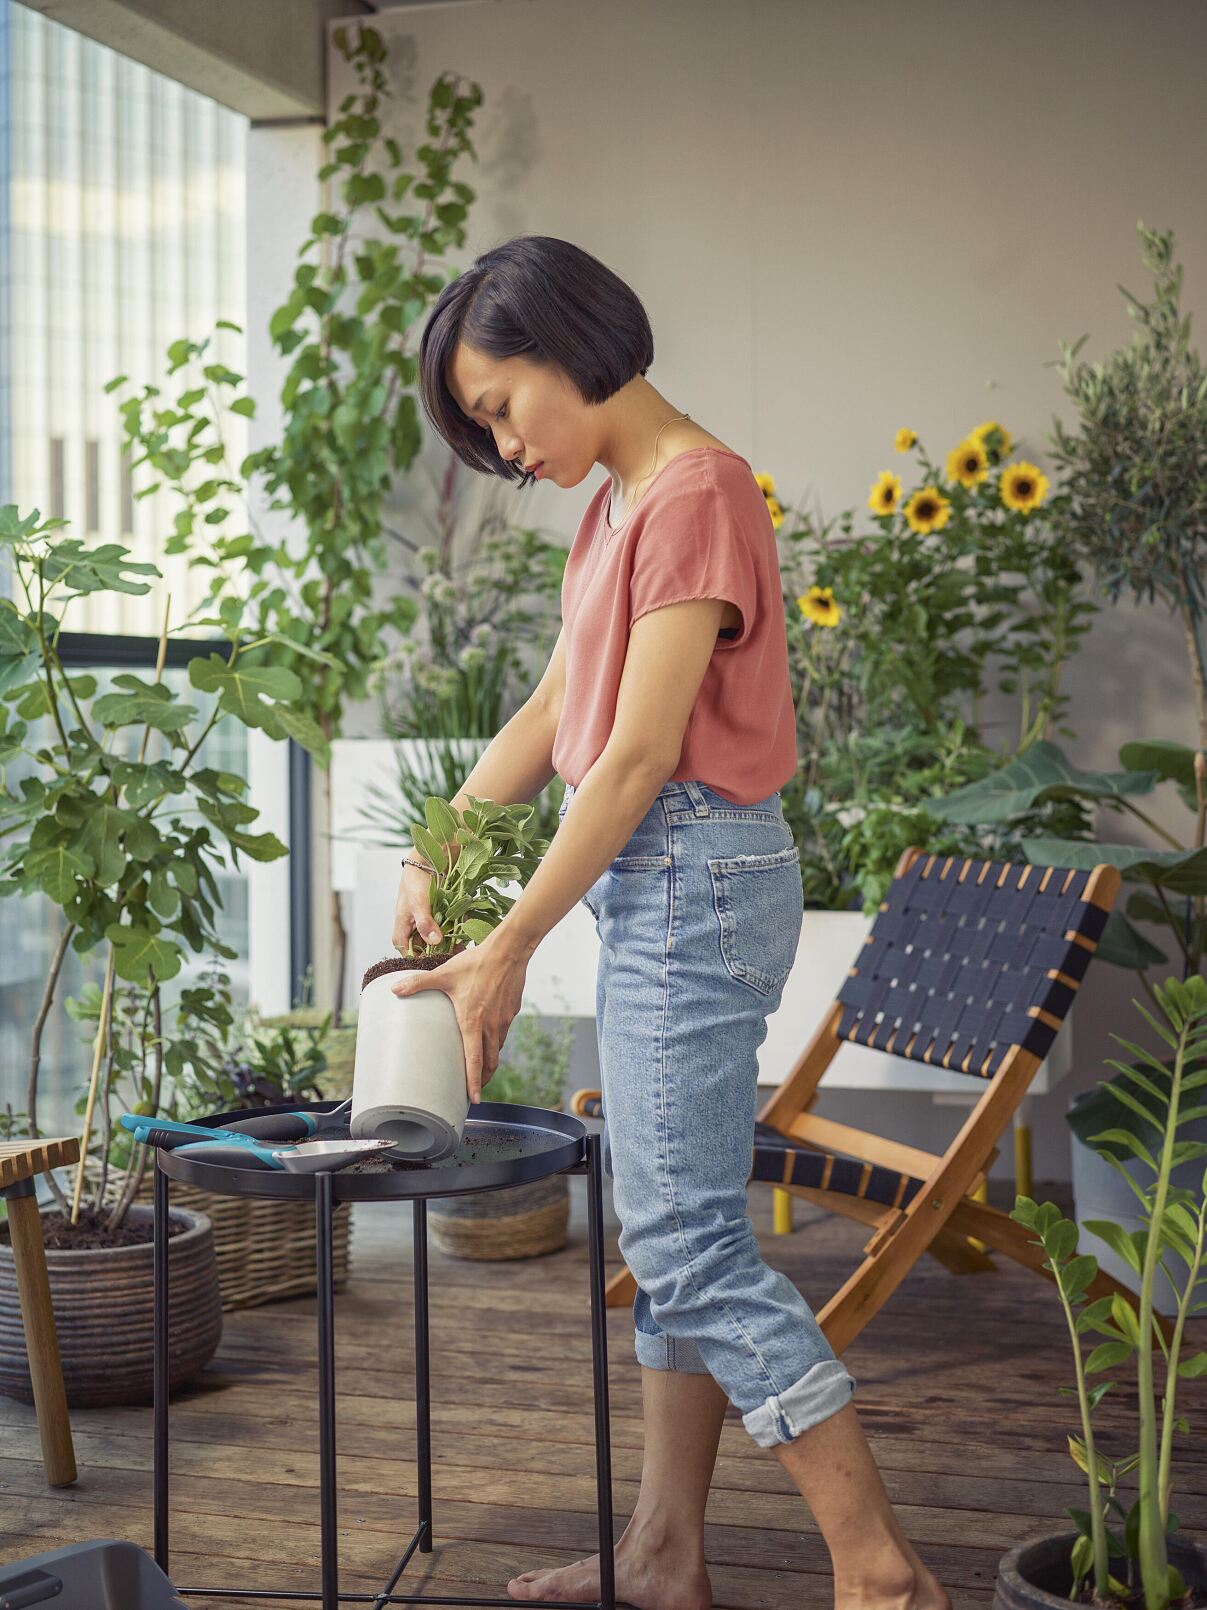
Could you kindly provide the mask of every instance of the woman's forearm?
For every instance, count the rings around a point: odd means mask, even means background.
[[[467,807],[469,795],[490,800],[500,805],[531,802],[557,775],[551,759],[557,719],[531,698],[497,733],[477,762],[450,803],[460,813]]]

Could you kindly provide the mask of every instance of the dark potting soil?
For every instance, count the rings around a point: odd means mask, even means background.
[[[132,1222],[128,1219],[114,1232],[107,1228],[108,1211],[81,1210],[77,1223],[73,1227],[68,1216],[59,1211],[41,1214],[43,1241],[46,1249],[70,1251],[119,1248],[150,1243],[153,1239],[153,1224],[151,1220]],[[169,1237],[183,1234],[189,1227],[184,1221],[169,1216]],[[0,1224],[0,1244],[11,1245],[7,1220]]]
[[[448,961],[464,947],[459,946],[457,951],[450,953],[436,953],[412,956],[395,955],[382,958],[367,968],[362,977],[362,991],[371,982],[384,974],[404,970],[430,970]]]

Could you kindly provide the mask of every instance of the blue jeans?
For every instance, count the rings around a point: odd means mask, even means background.
[[[667,782],[627,843],[584,896],[600,938],[596,1018],[605,1122],[603,1153],[620,1225],[619,1248],[639,1287],[633,1305],[636,1357],[645,1367],[711,1374],[741,1412],[747,1432],[763,1448],[790,1440],[845,1406],[856,1388],[794,1284],[764,1263],[746,1209],[758,1099],[756,1055],[794,960],[803,918],[799,857],[777,792],[750,805],[736,805],[700,782]],[[567,784],[560,816],[568,809],[575,789]]]

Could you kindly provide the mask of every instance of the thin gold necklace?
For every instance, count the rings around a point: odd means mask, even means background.
[[[673,416],[667,420],[659,430],[655,439],[655,455],[650,469],[636,484],[640,485],[647,479],[657,464],[658,453],[657,449],[658,445],[658,441],[663,431],[671,423],[681,419],[686,419],[690,417],[688,413],[684,413],[679,415]],[[616,530],[629,517],[636,505],[636,501],[632,508],[624,512],[614,526],[610,527],[612,531]],[[610,508],[610,492],[609,494],[609,510]]]

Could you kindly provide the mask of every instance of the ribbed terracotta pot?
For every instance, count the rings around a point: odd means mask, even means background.
[[[1000,1561],[992,1610],[1063,1610],[1075,1604],[1087,1604],[1088,1600],[1075,1601],[1067,1597],[1072,1584],[1069,1558],[1078,1532],[1071,1530],[1063,1533],[1043,1535],[1024,1540],[1009,1551]],[[1167,1540],[1167,1558],[1178,1570],[1187,1585],[1190,1606],[1207,1603],[1207,1549],[1175,1534]],[[1112,1572],[1123,1580],[1122,1559],[1112,1561]]]
[[[45,1254],[68,1404],[74,1408],[151,1402],[153,1378],[153,1246],[150,1241],[136,1246],[77,1250],[47,1249]],[[169,1388],[196,1375],[214,1355],[223,1330],[220,1288],[210,1219],[203,1214],[180,1208],[170,1209],[171,1220],[189,1227],[169,1236]],[[30,1404],[33,1399],[12,1249],[0,1244],[0,1393]],[[152,1222],[153,1208],[136,1204],[129,1209],[129,1223]]]

